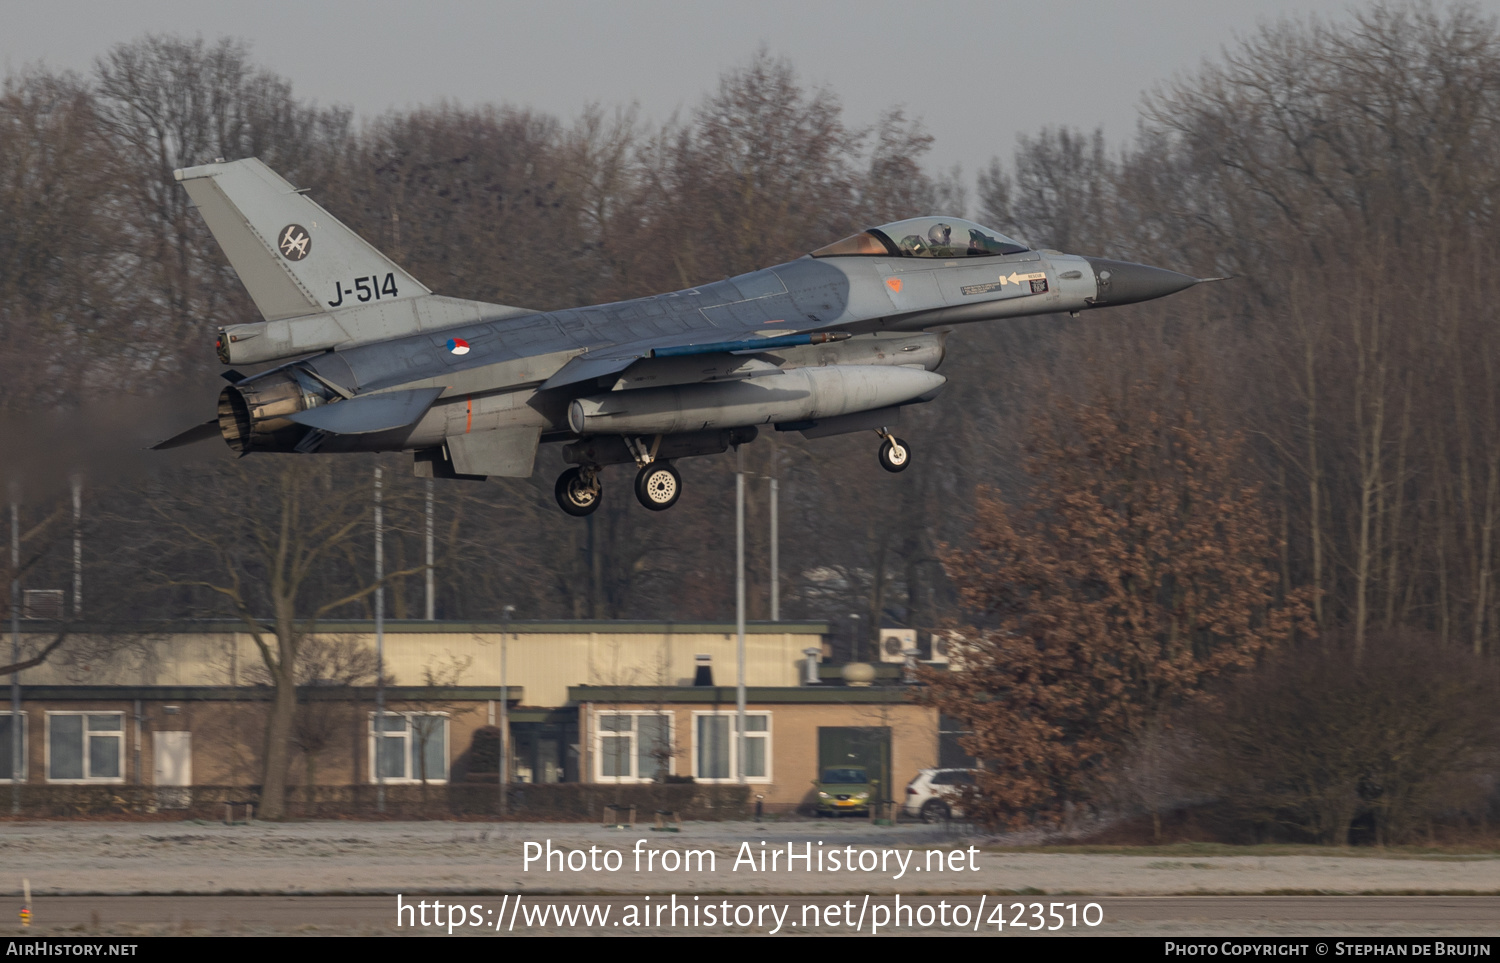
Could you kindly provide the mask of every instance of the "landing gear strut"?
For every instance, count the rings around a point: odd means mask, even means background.
[[[635,493],[642,506],[654,511],[663,511],[675,504],[681,494],[682,482],[680,475],[670,463],[665,461],[648,463],[638,471],[635,483]]]
[[[909,466],[912,455],[911,447],[903,440],[898,438],[882,427],[876,431],[884,440],[878,454],[878,459],[882,468],[889,472],[896,473],[903,471]]]
[[[598,508],[602,495],[602,487],[598,475],[598,469],[590,467],[574,467],[562,473],[557,480],[555,487],[555,497],[563,512],[576,517],[587,516]]]

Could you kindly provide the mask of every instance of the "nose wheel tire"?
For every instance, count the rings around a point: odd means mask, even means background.
[[[903,440],[890,434],[881,446],[878,457],[881,467],[889,472],[896,473],[903,471],[907,468],[911,461],[912,453],[910,446]]]
[[[663,461],[645,465],[638,473],[635,483],[635,493],[642,506],[654,511],[663,511],[673,506],[681,495],[682,483],[680,475],[673,466]]]
[[[602,487],[595,472],[586,478],[581,468],[575,467],[560,474],[555,486],[555,497],[561,509],[571,516],[580,517],[589,515],[597,509],[602,497]]]

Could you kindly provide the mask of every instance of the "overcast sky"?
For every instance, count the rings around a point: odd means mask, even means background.
[[[9,73],[36,62],[83,71],[110,46],[152,32],[247,40],[256,61],[290,79],[299,95],[324,104],[348,104],[364,117],[447,98],[465,103],[510,103],[571,118],[587,103],[639,104],[643,118],[659,122],[698,103],[724,70],[746,63],[760,45],[792,61],[806,83],[832,88],[853,124],[869,124],[886,108],[901,104],[937,138],[929,164],[943,170],[960,163],[970,175],[996,153],[1008,158],[1018,135],[1049,125],[1101,127],[1115,144],[1134,131],[1143,92],[1193,70],[1265,23],[1285,17],[1341,18],[1365,5],[1338,0],[1011,0],[920,2],[817,0],[572,2],[516,3],[440,0],[418,2],[235,0],[111,0],[107,2],[0,0],[0,65]],[[1474,4],[1490,16],[1500,15],[1500,0]]]

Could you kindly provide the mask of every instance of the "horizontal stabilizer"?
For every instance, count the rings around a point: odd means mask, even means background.
[[[411,426],[422,417],[445,389],[441,387],[434,387],[361,396],[348,400],[320,406],[288,416],[289,420],[334,434],[366,434]]]
[[[166,450],[181,447],[220,436],[221,432],[218,420],[214,419],[184,431],[167,440],[152,446],[149,450]]]

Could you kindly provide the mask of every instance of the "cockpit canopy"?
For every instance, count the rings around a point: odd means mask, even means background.
[[[1026,247],[1000,233],[963,219],[927,216],[898,221],[862,232],[811,252],[812,257],[853,256],[947,258],[1012,254],[1027,251]]]

